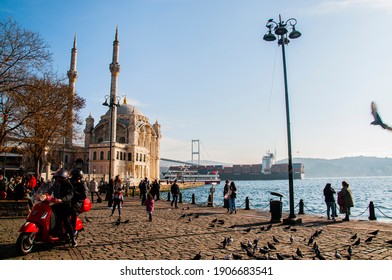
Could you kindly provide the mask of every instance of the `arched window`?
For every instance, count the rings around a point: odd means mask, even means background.
[[[100,154],[100,160],[104,160],[104,151],[101,151]]]
[[[93,153],[93,160],[96,160],[97,158],[97,154],[95,150]]]

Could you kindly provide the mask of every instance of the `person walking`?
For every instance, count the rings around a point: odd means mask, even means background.
[[[106,185],[106,196],[105,200],[109,201],[108,202],[108,209],[111,209],[113,205],[112,206],[113,202],[114,181],[113,179],[109,179],[109,184]]]
[[[141,200],[141,205],[145,205],[145,203],[149,186],[148,178],[146,176],[145,178],[139,185],[140,194]]]
[[[226,180],[225,185],[223,190],[224,202],[224,208],[228,209],[227,210],[227,214],[228,213],[230,209],[229,207],[230,191],[230,184],[229,180]]]
[[[176,209],[177,207],[178,209],[178,197],[180,193],[180,189],[178,183],[177,185],[177,180],[176,178],[171,186],[171,190],[172,198],[171,206],[173,207],[173,203]]]
[[[351,214],[351,210],[350,209],[354,206],[351,188],[350,188],[349,184],[346,181],[342,181],[342,188],[340,192],[341,200],[341,212],[345,214],[345,219],[344,217],[343,221],[349,221],[349,215]]]
[[[152,222],[152,214],[154,210],[154,206],[155,202],[153,197],[151,193],[148,193],[146,201],[146,210],[149,216],[149,222]]]
[[[98,189],[98,183],[95,179],[94,177],[93,177],[89,184],[89,190],[91,194],[91,202],[94,203],[94,194],[96,194],[97,198],[97,203],[103,202],[102,201],[102,199],[99,194]]]
[[[116,191],[114,192],[113,197],[113,201],[112,212],[110,216],[114,216],[113,215],[117,206],[118,209],[119,216],[118,220],[121,220],[121,207],[123,206],[124,200],[122,191],[121,187],[118,187]]]
[[[160,185],[157,179],[155,179],[152,184],[151,187],[151,188],[150,192],[154,199],[155,200],[160,200]]]
[[[334,195],[336,192],[332,187],[330,183],[327,183],[323,191],[324,197],[325,195],[325,200],[327,208],[327,219],[330,220],[331,218],[330,214],[331,214],[332,211],[332,220],[335,221],[337,220],[335,219],[336,213],[336,207]]]
[[[237,213],[236,208],[236,203],[237,192],[237,188],[234,182],[231,182],[229,187],[230,193],[229,205],[230,213],[231,215],[234,211],[235,215]]]

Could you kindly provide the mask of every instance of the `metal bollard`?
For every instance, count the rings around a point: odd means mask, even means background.
[[[369,220],[377,220],[376,215],[375,217],[375,212],[374,205],[372,201],[370,201],[369,206]]]
[[[250,198],[246,197],[245,202],[245,210],[250,210],[249,203],[249,199]]]
[[[183,203],[182,198],[182,194],[180,191],[179,195],[179,199],[178,203]]]
[[[169,191],[168,194],[167,201],[171,201],[171,195],[170,197],[171,193]]]
[[[192,194],[192,203],[190,204],[196,204],[195,198],[195,194]]]
[[[299,206],[299,210],[298,214],[304,214],[304,204],[303,199],[300,199]]]
[[[213,206],[212,198],[211,193],[208,197],[208,205],[206,206],[211,207]]]

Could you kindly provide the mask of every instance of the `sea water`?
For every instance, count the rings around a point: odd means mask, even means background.
[[[352,191],[354,202],[354,206],[351,210],[351,219],[356,219],[360,220],[369,219],[369,203],[373,202],[377,221],[388,222],[392,222],[392,177],[353,177],[351,178],[306,178],[302,180],[294,180],[294,197],[295,215],[299,210],[299,203],[302,198],[304,205],[304,213],[307,214],[326,217],[326,205],[324,199],[323,190],[327,182],[330,183],[337,193],[341,189],[341,182],[344,180],[349,183]],[[270,200],[280,200],[279,196],[271,195],[271,192],[281,193],[282,196],[283,218],[285,213],[289,213],[289,184],[288,180],[265,180],[261,181],[235,181],[238,190],[236,203],[238,208],[244,208],[246,198],[249,198],[249,204],[251,209],[257,209],[269,211],[269,206]],[[207,204],[208,198],[210,191],[211,185],[204,186],[185,190],[182,190],[183,200],[190,203],[193,193],[197,204]],[[217,207],[223,206],[223,193],[224,181],[215,186],[214,203]],[[339,214],[339,218],[343,218],[343,214]]]

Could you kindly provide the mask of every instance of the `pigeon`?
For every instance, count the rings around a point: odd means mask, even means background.
[[[251,228],[248,228],[244,230],[245,232],[249,233],[251,230]]]
[[[291,228],[290,231],[297,232],[297,228]]]
[[[231,226],[228,227],[230,228],[234,228],[238,226],[235,224]]]
[[[291,225],[289,225],[284,228],[285,230],[289,230],[291,227]]]
[[[119,218],[115,223],[116,226],[120,225],[121,221]]]
[[[262,253],[264,255],[268,253],[268,247],[267,249],[265,248],[261,248],[259,249],[260,253]]]
[[[129,219],[128,219],[123,222],[124,223],[126,224],[129,223]]]
[[[300,258],[296,257],[293,255],[291,255],[292,260],[300,260]]]
[[[253,244],[249,241],[251,240],[247,240],[247,247],[249,248],[253,248]]]
[[[291,234],[290,239],[290,244],[293,244],[294,240],[294,238]]]
[[[350,257],[353,253],[352,246],[349,246],[347,250],[347,251]]]
[[[232,254],[234,260],[241,260],[242,258],[242,256],[237,254],[232,253],[234,254]]]
[[[356,233],[349,239],[355,240],[357,237],[357,233]]]
[[[375,236],[370,236],[364,241],[367,243],[371,242],[374,237]]]
[[[354,244],[352,245],[357,246],[360,244],[360,238],[359,237],[355,243],[354,241]]]
[[[276,250],[276,247],[272,244],[268,242],[267,243],[268,248],[272,250]]]
[[[374,236],[376,236],[378,234],[379,230],[377,230],[375,231],[368,233]]]
[[[194,256],[193,259],[194,260],[201,260],[202,256],[201,257],[201,252],[200,252]]]
[[[317,255],[316,253],[316,257],[320,260],[326,260],[326,258],[325,257],[320,254],[322,253],[318,253]]]
[[[253,258],[255,257],[254,253],[252,252],[247,248],[245,249],[248,257]]]
[[[256,238],[258,239],[254,239],[253,243],[256,247],[257,246],[260,238]]]
[[[387,244],[391,244],[392,246],[392,240],[390,240],[386,241]]]
[[[222,242],[223,248],[225,249],[228,243],[228,238],[224,238],[224,240]]]
[[[337,249],[335,252],[335,258],[337,259],[341,259],[342,257],[340,253],[339,253]]]
[[[314,237],[312,236],[309,238],[308,245],[311,245],[314,241]]]
[[[274,242],[276,243],[280,243],[280,241],[274,236],[272,237]]]
[[[248,248],[247,245],[242,242],[240,242],[240,245],[242,249],[247,249]]]
[[[284,260],[285,258],[282,254],[278,253],[276,253],[278,260]]]
[[[224,257],[224,260],[230,260],[234,257],[233,256],[231,253],[227,255]]]
[[[377,110],[377,107],[374,101],[372,101],[371,104],[371,112],[374,118],[374,121],[370,123],[372,124],[370,125],[380,125],[383,129],[392,130],[392,127],[391,127],[383,122]]]
[[[302,251],[298,248],[297,247],[296,253],[299,257],[303,258],[303,254]]]
[[[234,240],[231,236],[227,239],[227,243],[229,243],[226,245],[229,245],[234,242]]]
[[[270,230],[272,228],[272,224],[269,224],[266,229],[266,230]]]

